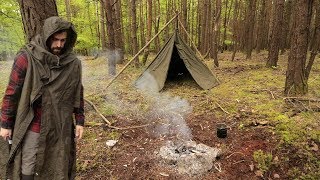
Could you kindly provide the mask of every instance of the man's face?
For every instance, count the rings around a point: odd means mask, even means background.
[[[53,34],[50,38],[51,46],[50,44],[50,49],[51,53],[53,53],[55,55],[61,55],[61,52],[66,42],[67,36],[67,32],[63,31],[65,32],[57,33]]]

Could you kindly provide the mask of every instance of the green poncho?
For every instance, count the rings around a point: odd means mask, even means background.
[[[74,179],[75,175],[75,152],[73,112],[74,107],[80,107],[81,72],[81,61],[72,53],[72,49],[75,43],[77,35],[72,24],[63,20],[58,17],[50,17],[45,21],[42,33],[34,38],[22,51],[26,53],[28,57],[28,66],[24,84],[18,106],[13,134],[13,142],[10,152],[8,147],[8,143],[1,138],[0,143],[0,171],[2,179],[10,178],[16,180],[20,179],[21,169],[21,143],[34,116],[33,108],[32,107],[34,102],[38,97],[42,96],[42,107],[39,149],[37,153],[37,158],[35,172],[35,179],[47,180],[50,179],[56,180],[61,179]],[[56,32],[64,29],[68,30],[68,36],[66,45],[66,49],[63,54],[59,57],[50,53],[46,44],[50,36]]]

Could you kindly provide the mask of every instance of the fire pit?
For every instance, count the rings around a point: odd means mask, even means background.
[[[168,143],[160,148],[159,152],[157,152],[158,155],[166,165],[172,166],[177,169],[179,173],[186,174],[193,176],[200,175],[205,173],[209,171],[213,167],[213,163],[220,154],[220,149],[210,147],[206,145],[202,144],[198,144],[194,141],[187,141],[176,143],[171,142],[173,141],[168,141]]]

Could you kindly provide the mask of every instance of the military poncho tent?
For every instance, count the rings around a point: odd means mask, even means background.
[[[177,32],[175,32],[156,56],[155,58],[146,69],[135,82],[135,86],[138,87],[148,88],[148,86],[155,86],[152,90],[159,91],[164,87],[165,83],[168,79],[173,78],[180,76],[187,76],[192,77],[199,86],[204,89],[210,89],[217,85],[218,85],[218,80],[212,73],[208,67],[199,59],[193,51],[182,39]]]

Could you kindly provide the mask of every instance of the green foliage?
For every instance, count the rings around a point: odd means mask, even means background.
[[[272,154],[270,153],[265,153],[261,150],[259,150],[254,152],[253,157],[255,161],[257,164],[258,169],[262,171],[263,172],[265,172],[269,170],[272,164]]]
[[[78,37],[75,48],[76,51],[84,53],[89,53],[98,48],[99,48],[99,45],[97,31],[97,27],[98,22],[96,16],[96,8],[98,8],[99,1],[85,0],[75,0],[71,1],[71,22],[74,23],[76,30],[78,34]],[[59,15],[65,18],[65,20],[67,15],[66,12],[65,1],[63,0],[57,0],[57,4],[58,10]]]
[[[1,1],[0,10],[0,54],[5,52],[9,55],[12,55],[23,46],[24,42],[23,28],[22,26],[20,13],[19,8],[17,1],[11,0],[3,0]]]
[[[227,45],[232,45],[232,41],[227,39],[223,42]]]

